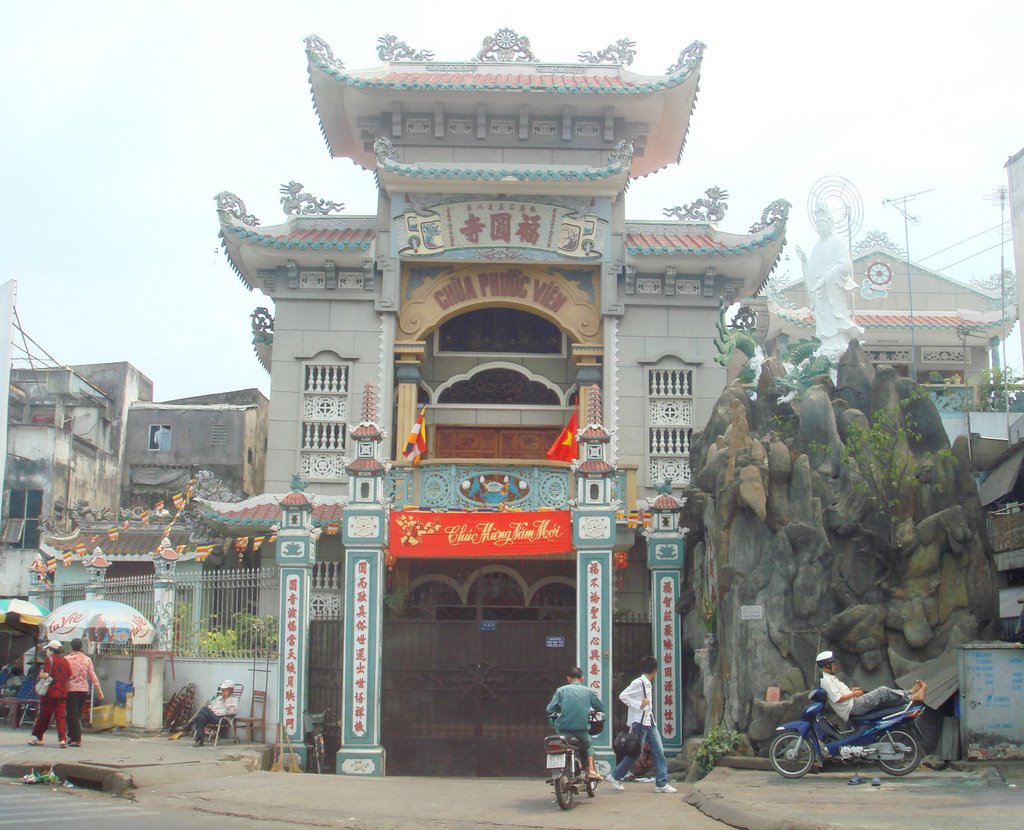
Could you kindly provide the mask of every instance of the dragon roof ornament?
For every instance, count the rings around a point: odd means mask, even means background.
[[[595,64],[606,62],[627,65],[631,65],[636,53],[634,48],[637,43],[627,38],[623,38],[595,53],[588,51],[581,51],[577,57],[581,62]]]
[[[623,139],[618,142],[612,150],[608,158],[608,165],[613,166],[617,165],[622,169],[628,169],[631,165],[634,153],[634,147],[632,142],[627,139]]]
[[[303,185],[293,180],[280,186],[282,210],[287,215],[307,216],[312,215],[324,216],[334,212],[344,210],[344,204],[317,198],[307,193],[302,193]]]
[[[690,72],[701,62],[706,45],[699,41],[695,41],[682,50],[676,62],[669,67],[666,71],[666,75],[673,75],[680,72]]]
[[[416,50],[410,47],[403,41],[399,41],[395,35],[387,34],[378,38],[378,56],[380,60],[388,62],[405,61],[428,62],[433,60],[434,52],[426,50]]]
[[[344,63],[340,60],[336,59],[330,46],[322,39],[314,34],[305,38],[304,41],[307,51],[317,56],[323,64],[336,70],[340,71],[345,69]]]
[[[901,258],[905,256],[905,252],[882,231],[874,230],[866,233],[864,238],[855,243],[852,247],[852,254],[859,255],[872,250],[878,249],[897,257]]]
[[[227,191],[223,191],[214,197],[217,205],[217,209],[222,223],[238,225],[251,228],[258,227],[261,222],[253,215],[248,213],[244,202],[236,195]]]
[[[474,59],[479,62],[499,62],[503,63],[524,62],[539,62],[531,49],[530,42],[527,37],[518,35],[514,30],[505,27],[500,29],[493,35],[484,38],[481,48]]]
[[[788,201],[782,199],[774,201],[768,206],[764,210],[759,221],[751,225],[748,232],[752,234],[766,230],[771,225],[783,224],[787,221],[789,212],[791,205]]]
[[[388,138],[381,136],[374,141],[373,150],[379,164],[382,164],[387,161],[397,161],[399,157],[392,143]]]
[[[712,187],[705,191],[706,198],[702,197],[689,204],[663,209],[663,215],[668,216],[675,216],[678,220],[686,222],[714,223],[722,220],[728,207],[727,202],[729,195],[727,191],[718,187]]]

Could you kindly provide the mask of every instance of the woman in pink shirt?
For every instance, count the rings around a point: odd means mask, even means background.
[[[97,700],[103,701],[103,694],[91,660],[82,650],[83,645],[81,639],[76,638],[71,641],[72,652],[66,658],[71,667],[71,677],[68,682],[67,705],[67,712],[69,745],[73,747],[81,746],[82,731],[81,726],[81,715],[83,703],[89,699],[90,681],[95,688]]]

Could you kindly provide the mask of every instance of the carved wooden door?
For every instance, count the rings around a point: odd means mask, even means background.
[[[435,458],[534,460],[544,459],[547,451],[561,431],[556,427],[471,427],[438,425],[435,431]]]

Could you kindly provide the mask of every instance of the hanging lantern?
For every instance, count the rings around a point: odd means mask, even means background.
[[[391,552],[385,554],[384,560],[386,566],[389,571],[393,571],[396,561],[396,556]]]
[[[625,569],[628,565],[628,553],[625,551],[614,552],[613,563],[615,568],[620,570]]]

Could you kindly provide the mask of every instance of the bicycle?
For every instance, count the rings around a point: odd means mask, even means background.
[[[333,719],[334,712],[329,708],[318,714],[309,712],[305,713],[311,725],[309,741],[306,743],[307,753],[306,771],[311,773],[322,774],[325,764],[325,744],[324,740],[325,730],[325,724]]]

